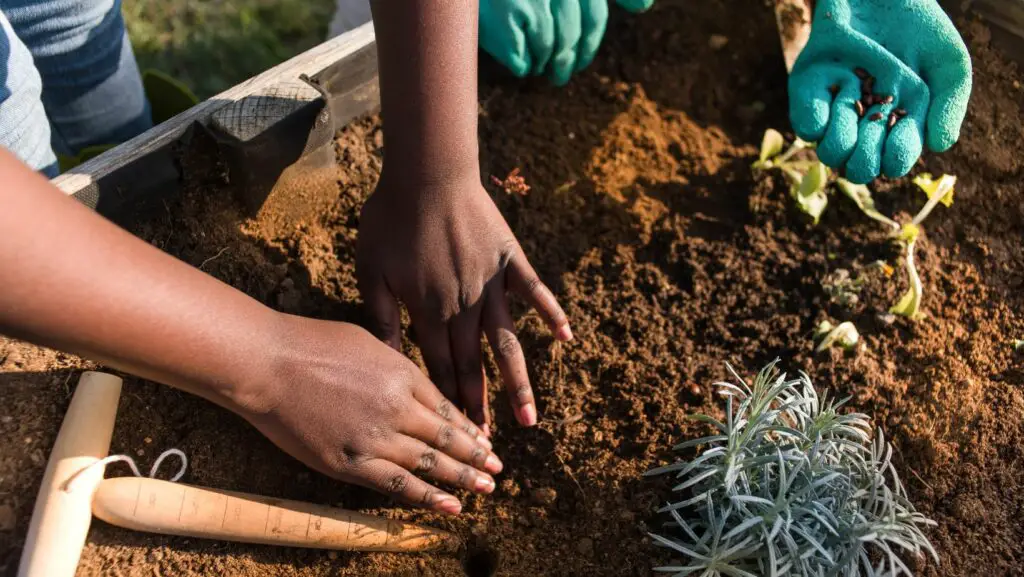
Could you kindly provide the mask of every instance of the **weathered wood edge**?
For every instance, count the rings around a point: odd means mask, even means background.
[[[326,88],[330,100],[325,104],[334,114],[332,119],[338,127],[377,106],[375,38],[372,23],[367,23],[276,66],[201,103],[127,142],[100,155],[52,180],[58,188],[106,216],[112,216],[146,197],[164,195],[177,189],[181,174],[175,158],[175,146],[187,142],[198,125],[206,126],[215,111],[284,78],[310,77]],[[309,134],[287,135],[305,143]]]

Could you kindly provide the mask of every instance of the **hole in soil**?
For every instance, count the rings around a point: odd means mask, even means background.
[[[486,547],[474,547],[469,550],[463,560],[463,567],[466,577],[492,577],[496,574],[499,564],[499,556],[496,550]]]

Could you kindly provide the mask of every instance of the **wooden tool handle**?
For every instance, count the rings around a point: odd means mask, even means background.
[[[460,545],[459,539],[449,532],[366,515],[346,510],[313,504],[199,487],[147,478],[123,477],[103,480],[96,492],[93,503],[93,512],[96,517],[116,526],[145,532],[251,543],[340,550],[410,552],[444,549],[454,552]]]
[[[104,468],[97,466],[78,475],[83,470],[108,454],[122,385],[122,379],[109,374],[86,371],[81,377],[57,437],[39,490],[18,573],[19,577],[74,577],[92,517],[90,505],[95,488],[103,478]],[[76,477],[73,491],[66,491],[66,486],[71,477]]]

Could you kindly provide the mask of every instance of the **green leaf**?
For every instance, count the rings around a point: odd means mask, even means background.
[[[937,194],[941,194],[939,200],[944,206],[949,207],[952,205],[954,197],[954,188],[958,178],[944,173],[938,180],[934,180],[931,174],[927,173],[923,173],[914,178],[913,182],[924,191],[929,199],[934,198]]]
[[[835,326],[826,320],[821,323],[816,332],[816,339],[821,339],[815,350],[816,354],[822,352],[833,346],[838,346],[845,350],[852,350],[858,343],[860,339],[859,332],[853,323],[848,321]]]
[[[817,224],[828,203],[828,199],[825,189],[828,177],[828,170],[823,163],[817,161],[802,178],[798,185],[794,184],[791,190],[791,194],[795,199],[800,210],[812,217],[814,223]]]
[[[863,213],[869,217],[888,226],[894,230],[899,230],[900,226],[897,222],[879,212],[876,208],[870,189],[865,185],[857,185],[843,178],[837,178],[837,184],[841,192],[854,201]]]
[[[764,134],[760,149],[759,162],[763,163],[776,156],[782,152],[784,145],[784,138],[782,134],[775,129],[769,128]]]
[[[148,69],[143,72],[142,77],[145,92],[151,106],[151,112],[154,124],[159,124],[190,108],[199,102],[197,98],[188,87],[181,82],[158,70]]]

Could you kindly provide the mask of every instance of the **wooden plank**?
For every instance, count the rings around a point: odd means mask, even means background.
[[[173,185],[180,175],[174,161],[172,146],[188,138],[195,125],[207,125],[214,112],[285,80],[294,80],[303,75],[314,77],[326,70],[344,68],[349,57],[360,56],[364,62],[368,51],[375,55],[373,23],[367,23],[274,67],[199,104],[181,114],[52,180],[61,190],[104,212],[137,202],[140,197]],[[372,93],[364,85],[352,88]],[[364,83],[375,83],[375,76],[367,82],[363,73]],[[366,65],[363,61],[359,67],[365,72]],[[308,135],[298,135],[304,142]],[[341,92],[343,87],[334,87]]]

